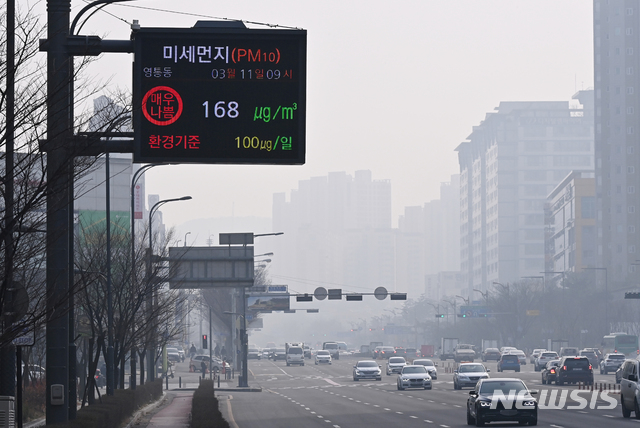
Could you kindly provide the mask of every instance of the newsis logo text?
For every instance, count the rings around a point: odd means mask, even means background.
[[[595,409],[608,410],[616,408],[618,404],[618,399],[609,395],[609,391],[570,390],[544,390],[540,391],[537,400],[539,409],[563,409],[572,410]],[[502,403],[504,409],[531,409],[533,399],[524,391],[517,392],[513,389],[506,395],[501,391],[494,392],[491,399],[491,409],[496,409],[499,403]],[[567,397],[572,404],[567,405]]]

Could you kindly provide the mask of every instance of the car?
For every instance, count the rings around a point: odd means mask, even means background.
[[[179,352],[177,348],[168,347],[166,348],[167,354],[167,360],[173,362],[180,362],[183,360],[182,359]]]
[[[247,359],[256,359],[260,360],[262,357],[262,351],[257,348],[249,348],[247,352]]]
[[[534,364],[534,369],[535,371],[539,371],[546,366],[546,364],[550,361],[556,360],[560,358],[557,352],[553,351],[546,351],[541,353],[539,357],[536,360]]]
[[[190,361],[189,366],[192,372],[201,372],[201,364],[203,360],[208,368],[212,367],[214,371],[219,371],[223,366],[223,361],[216,357],[213,357],[210,359],[209,355],[195,355]]]
[[[516,355],[518,359],[519,364],[524,365],[526,365],[526,354],[521,350],[512,350],[507,353],[510,355]]]
[[[332,358],[330,352],[327,350],[319,350],[316,352],[315,359],[315,363],[316,365],[321,364],[327,364],[331,365],[332,363]]]
[[[500,352],[498,348],[487,348],[482,352],[481,357],[482,361],[485,362],[491,360],[499,361],[501,353]]]
[[[407,350],[401,347],[395,347],[395,356],[403,357],[407,357]]]
[[[501,347],[500,350],[501,354],[506,353],[513,350],[517,350],[518,349],[514,347],[510,347],[506,346],[505,347]]]
[[[271,357],[273,361],[282,360],[286,360],[286,352],[285,348],[274,348],[272,352],[272,357]]]
[[[538,349],[534,349],[530,355],[530,362],[531,364],[535,364],[535,361],[542,352],[546,351],[546,349],[540,348],[536,348]]]
[[[502,354],[497,364],[497,371],[502,372],[506,370],[513,370],[520,373],[520,363],[517,355],[507,354]]]
[[[600,362],[599,368],[600,374],[607,374],[610,372],[614,372],[622,365],[626,358],[624,354],[618,353],[609,353],[604,355],[604,359]]]
[[[435,380],[437,379],[437,363],[435,363],[430,359],[417,359],[412,362],[413,365],[424,365],[427,370],[427,371],[432,379]]]
[[[537,425],[538,415],[538,401],[533,397],[538,391],[530,391],[521,379],[513,378],[494,378],[492,379],[481,379],[469,394],[466,409],[468,425],[483,426],[486,422],[500,421],[517,422],[521,424]],[[513,400],[509,400],[511,394],[515,394]],[[507,400],[500,400],[499,397],[507,397]],[[510,402],[510,409],[504,406]],[[497,402],[493,403],[494,398]]]
[[[476,352],[475,354],[474,346],[470,344],[458,344],[454,350],[454,361],[459,362],[473,362],[476,357]]]
[[[638,379],[640,367],[640,361],[633,359],[626,359],[621,367],[620,396],[620,402],[622,410],[622,414],[624,418],[629,418],[631,413],[634,412],[636,419],[640,418],[640,387]]]
[[[375,360],[361,360],[356,363],[353,368],[353,380],[358,381],[361,379],[373,379],[381,381],[381,368]]]
[[[560,360],[553,360],[548,362],[546,366],[541,370],[541,376],[542,384],[551,384],[552,382],[556,382],[557,376],[556,378],[558,367],[559,362],[560,364]]]
[[[477,363],[463,363],[459,365],[458,369],[454,370],[453,381],[454,389],[458,390],[464,387],[474,387],[480,379],[489,378],[489,372],[483,364]]]
[[[556,376],[556,385],[562,385],[565,383],[583,383],[587,385],[593,385],[594,379],[592,366],[587,357],[581,356],[568,356],[566,357],[562,357],[558,365]]]
[[[407,363],[404,357],[390,357],[387,363],[386,373],[387,375],[391,375],[393,373],[400,373],[402,369]]]
[[[420,356],[420,354],[416,348],[406,348],[406,355],[411,358],[415,358],[419,356]]]
[[[597,358],[598,358],[598,363],[603,359],[603,355],[599,348],[584,348],[585,351],[591,351],[595,353]]]
[[[376,348],[377,351],[376,358],[381,359],[388,359],[391,357],[395,356],[395,348],[391,346],[381,346]]]
[[[309,359],[312,358],[312,354],[311,349],[309,346],[305,345],[304,348],[304,357]]]
[[[103,375],[100,369],[96,369],[95,376],[95,381],[97,388],[101,388],[106,386],[106,378],[104,374]]]
[[[584,349],[578,352],[580,356],[584,356],[588,358],[590,363],[593,367],[595,367],[599,365],[599,359],[595,351],[591,350]]]
[[[432,384],[431,379],[425,366],[421,365],[406,365],[401,370],[397,378],[397,390],[403,390],[407,388],[423,388],[428,390],[432,389]]]

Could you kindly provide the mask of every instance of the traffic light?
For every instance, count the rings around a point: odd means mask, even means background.
[[[466,314],[457,314],[458,317],[462,318],[466,318]]]
[[[202,348],[204,349],[208,349],[208,343],[207,336],[206,334],[202,336]]]
[[[438,318],[444,318],[445,315],[443,314],[436,314],[435,317]]]
[[[640,299],[640,292],[625,292],[625,299]]]

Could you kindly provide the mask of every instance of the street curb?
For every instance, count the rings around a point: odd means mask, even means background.
[[[163,396],[156,401],[140,409],[134,413],[130,420],[128,424],[123,427],[125,428],[132,428],[139,420],[139,419],[163,404],[167,400],[168,396],[167,391],[163,392]]]

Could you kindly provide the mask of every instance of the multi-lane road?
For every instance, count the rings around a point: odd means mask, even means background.
[[[413,389],[398,391],[396,385],[396,377],[384,375],[385,361],[378,360],[383,367],[382,381],[353,381],[352,369],[358,357],[346,357],[327,365],[315,366],[312,360],[307,360],[307,365],[286,367],[284,361],[250,360],[249,386],[260,386],[263,392],[218,392],[220,407],[232,427],[244,428],[271,427],[275,428],[310,427],[339,428],[364,427],[368,428],[387,427],[466,427],[466,402],[470,389],[453,390],[452,373],[445,373],[440,362],[438,379],[434,381],[432,390]],[[640,426],[640,419],[623,419],[619,404],[612,405],[598,394],[593,398],[591,391],[583,391],[579,393],[585,408],[571,399],[571,391],[578,390],[577,386],[559,388],[555,386],[541,385],[540,372],[535,372],[531,364],[523,365],[520,373],[509,372],[497,373],[495,362],[486,363],[492,377],[520,377],[532,389],[540,390],[538,397],[545,396],[548,404],[551,391],[558,390],[556,404],[560,404],[563,389],[568,391],[567,401],[561,409],[540,409],[538,425],[548,427],[587,427]],[[605,382],[614,385],[614,375],[600,375],[595,373],[596,382]],[[518,426],[514,424],[494,423],[487,426]],[[613,393],[609,396],[618,401],[619,394]]]

